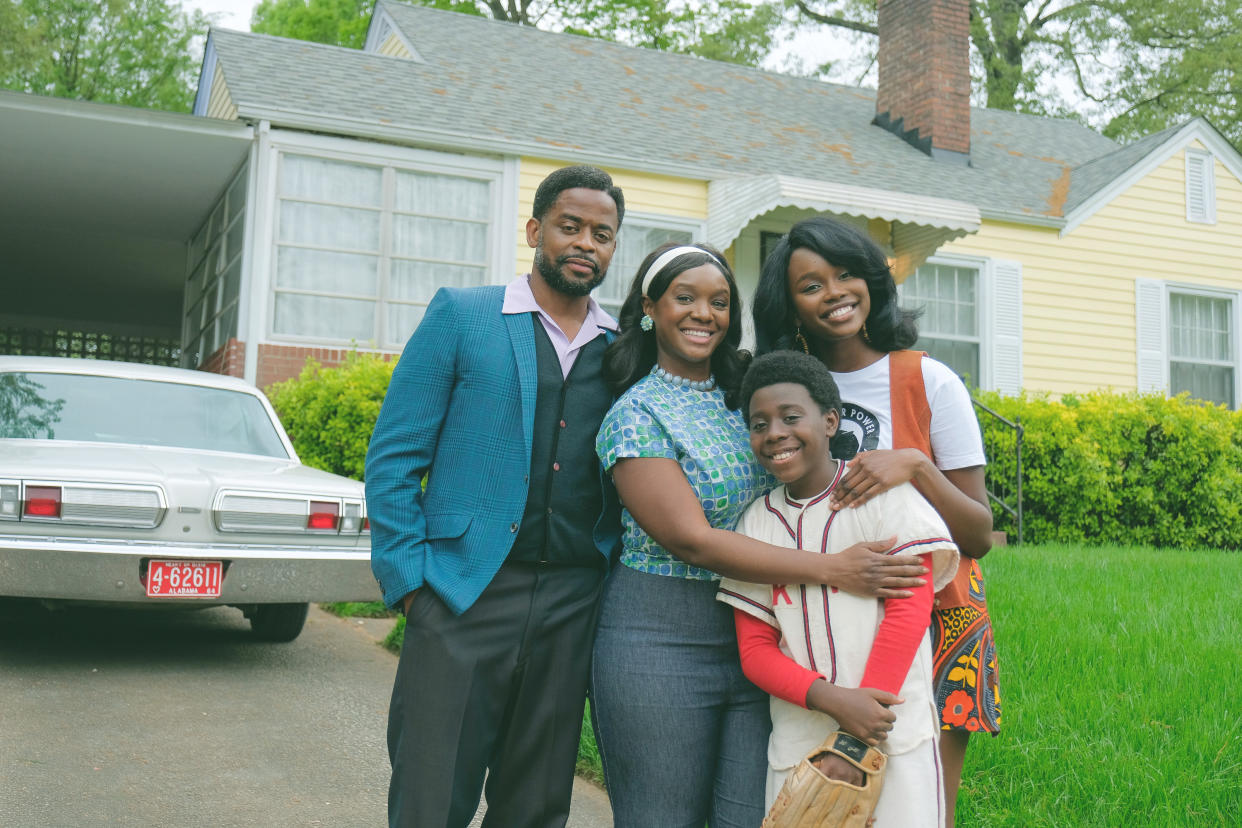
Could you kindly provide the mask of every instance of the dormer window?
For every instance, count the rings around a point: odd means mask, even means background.
[[[1214,175],[1214,160],[1211,153],[1198,150],[1186,149],[1186,217],[1189,222],[1212,224],[1216,223],[1216,213]]]

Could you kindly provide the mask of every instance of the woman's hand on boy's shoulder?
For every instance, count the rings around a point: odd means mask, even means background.
[[[824,556],[823,563],[830,570],[822,582],[855,595],[894,599],[911,597],[913,589],[922,586],[929,571],[915,555],[888,555],[896,542],[896,536],[884,540],[864,542],[852,545],[836,555]]]
[[[847,472],[830,497],[831,508],[838,509],[859,506],[876,496],[901,484],[913,481],[930,459],[916,448],[893,450],[874,450],[860,453],[847,463]]]

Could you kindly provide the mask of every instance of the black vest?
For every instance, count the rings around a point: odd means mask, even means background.
[[[603,354],[608,344],[604,336],[597,336],[580,350],[567,377],[563,377],[559,358],[537,313],[531,315],[535,335],[538,382],[527,503],[518,534],[509,555],[510,560],[605,567],[606,561],[593,542],[593,530],[604,508],[600,465],[595,450],[595,438],[614,397],[603,376]]]

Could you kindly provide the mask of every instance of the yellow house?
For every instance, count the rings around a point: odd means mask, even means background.
[[[1198,119],[1124,147],[1075,122],[970,107],[966,52],[967,0],[926,0],[945,30],[890,15],[881,34],[879,89],[861,89],[379,0],[362,50],[214,29],[208,37],[193,117],[0,94],[0,138],[28,155],[29,186],[12,196],[13,213],[65,216],[64,203],[121,204],[108,218],[118,228],[132,215],[125,247],[150,254],[121,260],[71,228],[73,244],[50,245],[28,230],[0,230],[11,250],[30,239],[32,262],[49,254],[90,256],[94,285],[108,284],[106,298],[85,281],[70,291],[9,290],[9,309],[0,309],[0,345],[22,340],[21,319],[51,320],[69,302],[80,330],[159,329],[172,362],[244,376],[262,386],[297,372],[308,355],[329,364],[354,349],[398,353],[438,287],[505,282],[531,265],[523,230],[538,181],[558,166],[587,162],[607,168],[625,191],[628,210],[600,301],[615,311],[645,253],[666,240],[699,240],[726,251],[748,297],[766,250],[799,217],[822,212],[856,224],[888,249],[906,303],[924,308],[921,345],[984,389],[1066,392],[1096,388],[1182,390],[1238,406],[1242,293],[1242,158],[1209,124]],[[87,124],[95,137],[64,147],[52,137],[83,133]],[[83,184],[82,156],[89,156],[91,186]],[[156,187],[154,179],[176,176],[178,186]],[[913,36],[920,50],[895,49]]]

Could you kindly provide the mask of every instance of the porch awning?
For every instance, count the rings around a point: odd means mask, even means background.
[[[977,207],[966,202],[780,175],[763,175],[714,181],[709,184],[707,242],[720,249],[728,247],[751,221],[774,209],[791,207],[890,222],[895,275],[903,279],[944,243],[979,230],[981,219]]]

